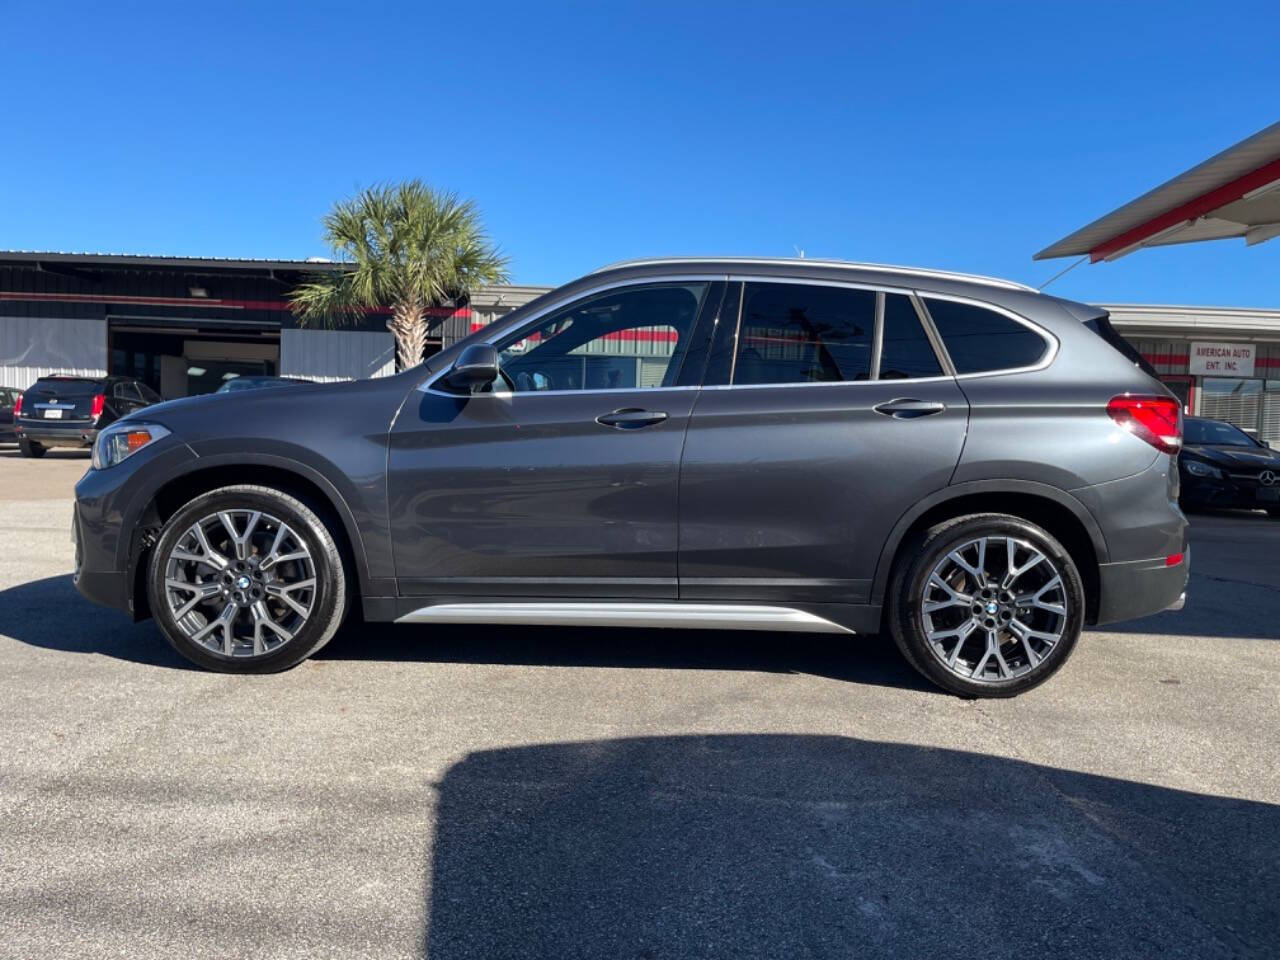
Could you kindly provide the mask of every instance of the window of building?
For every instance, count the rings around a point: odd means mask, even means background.
[[[797,284],[759,282],[746,284],[733,379],[734,384],[771,384],[867,380],[870,374],[876,299],[875,291]]]
[[[921,323],[918,313],[908,297],[900,294],[886,294],[885,301],[879,380],[906,379],[939,376],[943,374],[942,367]]]
[[[1045,338],[1030,328],[1001,313],[973,304],[926,297],[926,305],[958,374],[973,374],[1034,366],[1043,359],[1050,347]]]
[[[499,346],[499,366],[511,388],[518,392],[644,388],[673,385],[707,287],[707,283],[682,283],[623,288],[592,296],[560,310]]]

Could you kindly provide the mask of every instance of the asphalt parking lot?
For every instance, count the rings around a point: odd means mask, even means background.
[[[189,670],[150,626],[82,602],[71,585],[70,488],[87,463],[80,453],[20,461],[8,447],[0,455],[0,952],[11,957],[787,957],[904,956],[1277,957],[1280,943],[1280,523],[1245,514],[1194,517],[1192,590],[1186,610],[1087,634],[1069,665],[1043,688],[1010,702],[964,702],[924,686],[884,640],[751,634],[349,626],[319,657],[284,675],[244,679]]]

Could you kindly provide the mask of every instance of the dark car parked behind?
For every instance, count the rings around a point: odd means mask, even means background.
[[[1280,519],[1280,451],[1275,451],[1230,423],[1211,419],[1187,418],[1185,424],[1184,445],[1179,461],[1181,488],[1180,502],[1188,508],[1228,508],[1265,509],[1271,517]]]
[[[264,375],[249,375],[236,377],[225,382],[214,392],[220,394],[236,392],[254,389],[265,389],[294,386],[311,382],[304,379],[287,377]]]
[[[5,387],[0,387],[0,442],[14,442],[16,438],[14,422],[16,409],[22,392],[15,388]]]
[[[108,376],[92,378],[60,375],[41,377],[20,396],[15,415],[15,425],[22,454],[28,457],[40,457],[51,447],[91,447],[100,431],[122,417],[160,401],[161,397],[145,384],[133,378]]]

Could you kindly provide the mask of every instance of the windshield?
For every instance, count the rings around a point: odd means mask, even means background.
[[[1233,425],[1225,422],[1209,420],[1189,420],[1184,422],[1184,440],[1185,444],[1245,446],[1252,447],[1257,445],[1247,434]]]

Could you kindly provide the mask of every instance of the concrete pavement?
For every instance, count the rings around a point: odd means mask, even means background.
[[[1280,942],[1280,524],[1252,516],[1194,517],[1192,598],[1185,611],[1086,635],[1071,662],[1043,688],[1010,702],[962,702],[923,685],[886,642],[783,635],[348,626],[319,657],[284,675],[243,679],[189,670],[153,629],[81,601],[70,584],[69,500],[56,488],[83,465],[0,460],[0,490],[62,494],[0,502],[0,955],[18,957],[710,957],[964,956],[1275,957]]]

